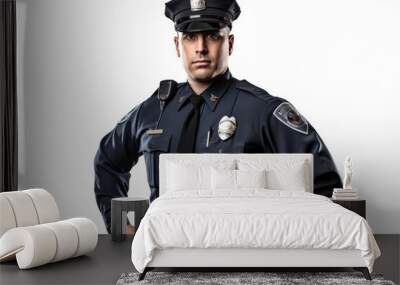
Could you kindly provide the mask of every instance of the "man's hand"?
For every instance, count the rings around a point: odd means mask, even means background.
[[[127,225],[127,235],[134,235],[135,233],[135,227],[131,225]]]

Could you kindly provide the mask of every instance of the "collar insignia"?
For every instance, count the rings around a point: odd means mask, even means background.
[[[210,97],[210,101],[213,102],[217,102],[219,99],[219,97],[214,95],[215,94],[211,94]]]

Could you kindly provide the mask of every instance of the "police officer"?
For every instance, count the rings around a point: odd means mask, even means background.
[[[192,152],[199,153],[312,153],[314,157],[314,193],[331,197],[333,187],[342,187],[341,180],[329,151],[314,128],[296,109],[293,105],[284,99],[270,95],[268,92],[244,80],[235,79],[228,68],[228,58],[232,53],[235,37],[231,34],[232,22],[240,15],[240,9],[235,0],[172,0],[165,4],[165,15],[174,22],[177,35],[174,40],[178,57],[181,57],[187,74],[187,82],[178,84],[171,80],[162,81],[158,89],[148,99],[136,106],[108,133],[102,139],[94,160],[95,174],[95,185],[94,189],[98,206],[103,216],[108,232],[110,232],[110,200],[115,197],[127,196],[131,169],[143,153],[145,159],[148,182],[151,190],[150,202],[158,197],[158,159],[160,153]]]

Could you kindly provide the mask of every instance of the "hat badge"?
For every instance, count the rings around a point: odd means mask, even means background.
[[[224,141],[228,139],[235,133],[236,127],[236,121],[235,117],[233,117],[223,116],[220,121],[219,123],[218,132],[220,139]]]
[[[191,11],[198,11],[206,9],[206,1],[204,0],[192,0],[190,1],[191,7]]]

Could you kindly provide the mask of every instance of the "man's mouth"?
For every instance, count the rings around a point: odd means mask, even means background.
[[[193,64],[208,64],[212,62],[210,60],[200,59],[202,60],[197,60],[193,61]]]
[[[209,60],[196,60],[191,63],[197,66],[206,66],[210,64],[212,62]]]

